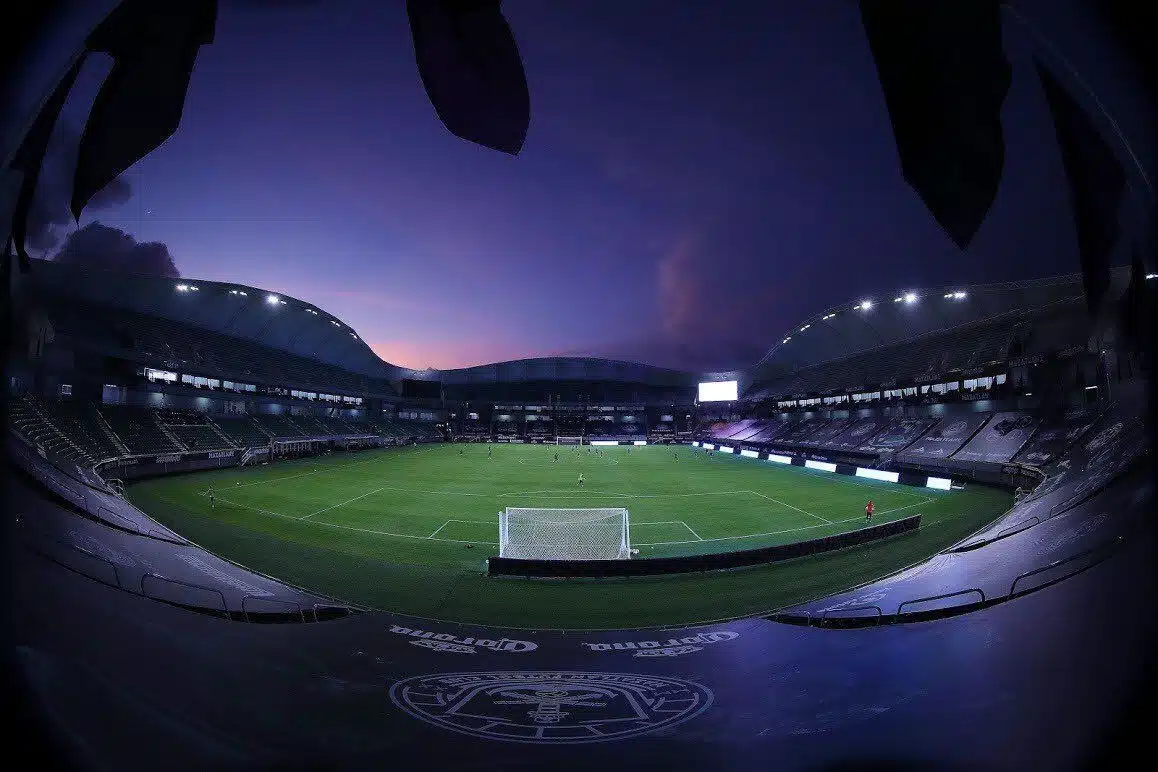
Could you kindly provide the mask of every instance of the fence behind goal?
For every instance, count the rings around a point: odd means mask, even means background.
[[[499,557],[547,560],[607,560],[628,559],[631,553],[628,509],[621,508],[572,509],[568,508],[529,508],[509,507],[499,514]]]

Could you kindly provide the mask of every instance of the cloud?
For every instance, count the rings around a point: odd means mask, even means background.
[[[692,328],[700,311],[705,310],[703,278],[697,262],[700,238],[695,232],[680,234],[673,246],[660,260],[657,267],[657,288],[662,329],[669,334],[679,334]]]
[[[766,351],[776,334],[769,329],[768,319],[779,300],[778,285],[749,270],[733,270],[722,256],[727,249],[726,239],[717,238],[712,227],[687,228],[672,238],[656,264],[654,289],[658,310],[655,326],[621,340],[567,350],[559,355],[601,357],[634,361],[681,370],[702,371],[731,369],[752,364]]]
[[[138,242],[130,235],[118,229],[93,222],[72,233],[52,260],[59,263],[94,270],[105,270],[177,278],[180,274],[167,246],[158,242]]]
[[[73,177],[77,162],[79,135],[70,124],[62,120],[53,131],[38,179],[36,192],[28,217],[27,246],[46,253],[60,242],[61,229],[72,225],[74,221],[70,211]],[[86,207],[86,211],[101,211],[124,204],[132,195],[131,184],[123,177],[118,177],[93,197]]]

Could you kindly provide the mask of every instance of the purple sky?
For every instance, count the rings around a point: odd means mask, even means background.
[[[995,207],[968,252],[959,254],[901,178],[887,115],[854,2],[557,2],[506,0],[504,10],[520,45],[531,89],[532,123],[523,152],[515,158],[455,139],[439,122],[421,87],[401,3],[345,0],[340,3],[297,3],[276,12],[222,2],[215,43],[201,50],[178,134],[126,174],[133,193],[125,205],[85,214],[145,241],[165,242],[184,276],[246,283],[308,300],[344,319],[386,360],[409,367],[454,367],[528,356],[575,353],[628,357],[661,365],[706,369],[748,365],[804,316],[862,295],[951,283],[1031,278],[1077,270],[1076,251],[1052,127],[1022,45],[1008,44],[1015,79],[1006,104],[1007,165]]]

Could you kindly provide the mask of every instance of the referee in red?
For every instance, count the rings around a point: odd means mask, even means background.
[[[869,500],[865,508],[866,516],[866,521],[871,522],[873,516],[874,508],[874,504],[872,500]]]

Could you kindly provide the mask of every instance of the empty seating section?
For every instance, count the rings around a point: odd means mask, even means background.
[[[194,411],[160,410],[157,414],[158,421],[189,451],[219,450],[231,449],[238,447],[212,423],[207,415]]]
[[[104,418],[131,454],[144,454],[178,452],[185,450],[175,443],[163,430],[152,411],[132,407],[105,405],[99,409]]]
[[[257,447],[268,445],[271,437],[270,433],[263,430],[253,417],[246,415],[237,415],[233,416],[214,416],[213,420],[222,431],[240,448]]]
[[[289,417],[281,414],[262,414],[253,416],[255,422],[272,437],[282,439],[302,438],[319,433],[317,431],[305,432],[302,427]]]
[[[125,455],[95,422],[95,417],[89,412],[69,404],[47,403],[31,397],[11,400],[9,421],[23,436],[58,456],[78,464],[88,466],[105,459]]]

